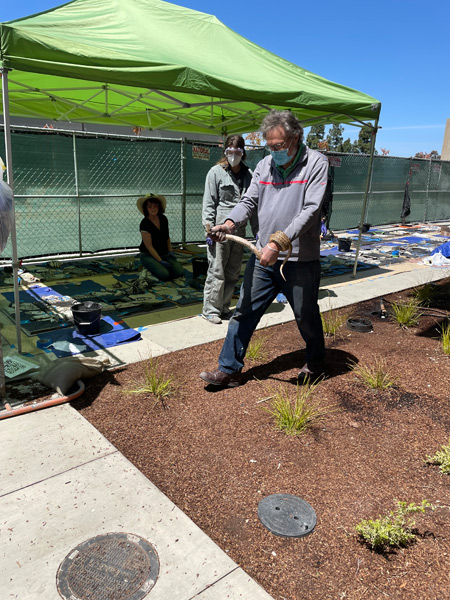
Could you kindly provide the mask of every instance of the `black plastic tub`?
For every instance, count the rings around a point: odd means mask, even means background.
[[[349,252],[350,250],[351,245],[351,241],[350,239],[346,239],[342,238],[338,240],[338,247],[339,251],[344,252]]]
[[[94,335],[100,333],[101,307],[100,303],[88,301],[87,302],[75,303],[71,308],[76,329],[82,335]]]

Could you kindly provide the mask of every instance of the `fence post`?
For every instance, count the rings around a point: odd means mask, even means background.
[[[424,222],[428,222],[429,212],[429,192],[431,176],[431,155],[430,158],[428,162],[428,175],[426,191],[426,199],[424,215]]]
[[[182,188],[181,192],[182,200],[182,213],[181,217],[182,223],[182,245],[186,244],[186,191],[187,187],[186,176],[187,167],[186,164],[187,160],[187,156],[186,147],[187,149],[186,137],[183,136],[181,144],[181,176]]]
[[[356,250],[355,257],[354,266],[352,276],[353,278],[356,277],[357,263],[361,241],[363,223],[365,218],[368,207],[368,199],[371,188],[373,168],[374,155],[375,149],[375,142],[378,129],[378,120],[376,120],[373,129],[372,137],[371,142],[370,157],[369,161],[367,179],[365,192],[364,199],[359,226],[359,231]]]
[[[82,256],[82,243],[81,220],[81,200],[79,192],[78,170],[77,163],[77,156],[76,137],[74,131],[72,135],[73,139],[73,152],[74,170],[75,192],[78,202],[78,226],[79,248],[79,255]]]

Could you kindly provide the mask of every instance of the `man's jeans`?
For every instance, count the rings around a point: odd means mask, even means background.
[[[231,374],[240,372],[243,367],[245,354],[252,335],[261,318],[279,292],[283,292],[293,310],[298,328],[306,344],[306,362],[311,370],[321,367],[324,359],[325,349],[322,323],[318,303],[318,295],[320,279],[320,261],[298,262],[288,261],[282,269],[287,281],[284,281],[280,273],[281,260],[271,267],[263,267],[253,254],[248,261],[237,307],[229,323],[228,330],[219,358],[219,370]]]

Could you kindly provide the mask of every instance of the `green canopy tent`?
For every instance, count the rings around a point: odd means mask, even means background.
[[[373,127],[372,149],[374,144],[381,104],[370,96],[325,79],[271,53],[234,32],[213,16],[156,0],[74,0],[57,8],[0,25],[0,71],[2,75],[2,98],[8,181],[13,188],[13,176],[10,134],[10,117],[40,117],[62,122],[68,121],[135,126],[150,130],[159,129],[191,133],[223,134],[258,130],[262,118],[270,108],[291,109],[305,125],[332,123],[345,123]],[[11,236],[14,270],[18,267],[14,229]],[[16,302],[16,323],[20,321]],[[371,159],[368,177],[369,182],[372,165]]]

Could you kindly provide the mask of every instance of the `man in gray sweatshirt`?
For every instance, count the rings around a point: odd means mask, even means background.
[[[298,329],[306,344],[306,362],[300,370],[298,377],[300,383],[316,379],[323,373],[325,353],[323,331],[318,302],[320,275],[320,241],[321,205],[327,184],[328,160],[324,155],[305,146],[303,142],[303,129],[297,118],[289,111],[272,110],[265,116],[260,128],[270,154],[260,161],[255,168],[251,184],[239,203],[231,210],[224,222],[212,228],[212,239],[220,243],[226,240],[225,235],[234,233],[241,223],[256,213],[259,221],[259,235],[257,245],[262,254],[259,262],[253,254],[247,264],[238,304],[230,321],[227,334],[219,358],[219,368],[211,372],[203,371],[199,376],[209,384],[225,387],[237,387],[241,382],[241,372],[247,347],[259,321],[279,292],[284,294],[293,310]],[[292,245],[292,251],[281,275],[280,268],[286,255],[279,242],[269,240],[274,232],[283,232]]]

